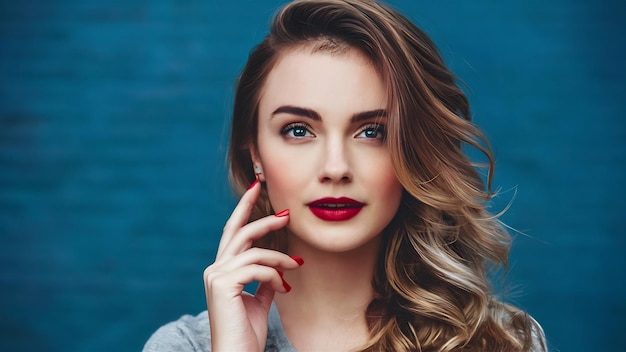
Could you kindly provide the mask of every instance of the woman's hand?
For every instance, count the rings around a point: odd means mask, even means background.
[[[275,292],[286,293],[291,289],[282,277],[282,270],[297,269],[301,264],[301,260],[273,250],[252,248],[252,242],[263,237],[270,232],[286,226],[289,220],[288,210],[247,223],[252,209],[260,194],[261,188],[258,182],[255,182],[240,200],[224,228],[215,262],[205,269],[204,274],[205,291],[210,322],[212,351],[264,351],[268,327],[267,323],[269,311]],[[257,280],[260,284],[254,296],[243,291],[245,285]]]

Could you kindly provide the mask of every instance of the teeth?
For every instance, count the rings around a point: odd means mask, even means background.
[[[323,207],[334,208],[346,208],[351,206],[347,204],[346,204],[324,204]]]

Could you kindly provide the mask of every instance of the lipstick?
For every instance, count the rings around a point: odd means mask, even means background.
[[[346,221],[356,216],[361,211],[365,204],[350,198],[344,197],[337,198],[327,197],[313,201],[307,204],[312,213],[319,218],[326,221]]]

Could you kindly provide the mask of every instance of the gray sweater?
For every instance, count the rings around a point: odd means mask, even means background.
[[[184,315],[178,320],[167,324],[158,329],[150,338],[144,347],[143,352],[211,352],[210,330],[208,316],[208,312],[205,311],[196,316]],[[287,337],[281,322],[277,307],[272,303],[268,318],[268,334],[265,349],[266,352],[297,352],[291,344]],[[533,344],[532,351],[542,351],[545,344],[544,332],[537,322],[537,329],[533,329]]]
[[[144,346],[143,352],[171,352],[175,351],[184,352],[211,352],[210,330],[207,310],[196,316],[184,315],[178,320],[167,324],[158,329],[150,338]],[[296,352],[294,348],[289,341],[284,330],[277,310],[274,304],[272,304],[268,318],[268,334],[266,344],[265,351],[270,352]]]

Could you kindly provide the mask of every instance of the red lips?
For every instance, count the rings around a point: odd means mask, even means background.
[[[351,219],[359,213],[365,205],[365,204],[347,197],[333,198],[328,197],[313,201],[307,204],[312,213],[319,218],[326,221],[343,221]]]

